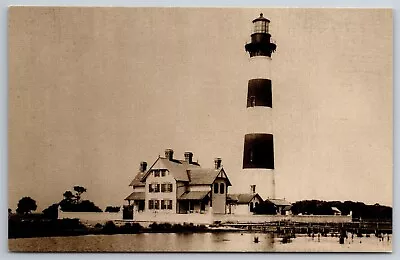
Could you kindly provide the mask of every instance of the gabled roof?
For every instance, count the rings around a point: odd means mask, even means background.
[[[250,203],[250,202],[254,197],[258,197],[260,201],[263,201],[260,195],[256,193],[242,193],[240,194],[229,194],[227,195],[227,199],[237,202],[239,204],[246,204]]]
[[[162,163],[165,168],[166,169],[170,172],[177,181],[189,181],[189,177],[187,171],[192,168],[197,168],[201,166],[197,163],[193,163],[189,164],[188,162],[179,160],[170,160],[166,158],[162,157],[159,157],[156,161],[145,174],[141,177],[141,181],[144,182],[148,175],[151,171],[156,163],[158,162]]]
[[[190,191],[186,192],[179,197],[179,200],[201,200],[205,198],[210,192],[211,191]]]
[[[145,192],[135,192],[131,193],[127,198],[126,196],[125,200],[145,200]]]
[[[278,206],[289,206],[292,204],[284,199],[266,199],[275,205]]]
[[[210,185],[214,182],[217,177],[222,177],[226,178],[228,182],[228,186],[232,186],[225,172],[222,167],[218,169],[212,168],[207,169],[201,168],[193,168],[188,171],[188,173],[190,177],[190,185]]]
[[[138,172],[134,179],[132,181],[129,185],[130,186],[137,187],[141,187],[145,186],[145,183],[141,182],[141,180],[146,173],[147,172]]]
[[[138,173],[130,185],[136,187],[144,186],[145,180],[157,163],[159,163],[162,165],[156,169],[164,169],[168,170],[175,179],[175,180],[180,181],[189,182],[190,185],[210,185],[219,177],[227,179],[227,185],[230,186],[232,185],[230,181],[223,168],[216,169],[214,168],[205,169],[200,167],[200,166],[197,162],[193,162],[189,163],[184,160],[175,160],[177,159],[170,160],[164,157],[158,157],[157,159],[149,169],[146,173]]]

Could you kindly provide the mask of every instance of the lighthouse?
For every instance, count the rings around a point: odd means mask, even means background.
[[[269,198],[275,198],[275,174],[273,112],[273,88],[271,73],[272,54],[276,49],[276,44],[272,41],[270,31],[269,33],[270,20],[264,17],[261,12],[260,16],[252,21],[253,25],[251,35],[251,40],[244,46],[249,55],[247,91],[247,99],[245,103],[246,109],[245,113],[246,123],[243,144],[243,171],[242,176],[243,184],[249,187],[257,186],[257,191],[264,199]]]

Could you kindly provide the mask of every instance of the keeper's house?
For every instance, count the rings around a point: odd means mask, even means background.
[[[134,191],[125,199],[128,203],[124,209],[124,219],[132,219],[135,214],[146,213],[158,213],[187,214],[193,213],[202,214],[230,214],[234,213],[232,203],[242,203],[242,196],[235,194],[233,199],[228,193],[228,188],[232,185],[227,174],[223,168],[221,158],[216,158],[214,161],[215,168],[201,168],[199,164],[193,161],[193,153],[189,152],[184,153],[185,160],[179,160],[174,158],[172,149],[165,149],[165,157],[158,157],[151,167],[147,170],[147,162],[141,162],[139,172],[130,184]],[[262,200],[258,194],[252,194],[250,200],[246,203],[253,206],[253,197],[259,204]],[[240,213],[251,213],[253,207],[249,206],[240,210]]]

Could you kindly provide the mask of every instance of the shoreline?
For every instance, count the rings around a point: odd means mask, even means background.
[[[196,225],[192,223],[177,224],[163,223],[153,223],[146,227],[144,227],[138,223],[126,223],[123,225],[117,225],[112,221],[107,222],[103,225],[98,223],[94,226],[82,223],[79,219],[66,219],[64,220],[53,220],[47,222],[53,224],[49,226],[43,226],[45,222],[39,221],[24,223],[22,222],[14,223],[8,231],[8,239],[30,238],[53,237],[66,237],[77,236],[100,235],[136,234],[155,233],[174,233],[179,234],[210,233],[222,233],[226,232],[235,233],[272,234],[277,237],[288,239],[299,236],[318,237],[339,237],[340,233],[340,229],[327,229],[313,228],[305,230],[301,228],[297,230],[289,227],[280,227],[276,230],[267,229],[240,228],[223,225]],[[348,228],[344,230],[355,237],[370,237],[374,236],[378,237],[387,234],[393,233],[382,230],[375,230],[370,229],[364,230],[357,230]]]

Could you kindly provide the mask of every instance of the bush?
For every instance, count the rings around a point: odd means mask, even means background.
[[[156,231],[154,230],[158,230],[158,224],[155,222],[153,222],[153,223],[149,225],[149,227],[150,229]]]
[[[92,202],[88,200],[84,200],[78,203],[74,203],[66,200],[62,200],[60,203],[61,210],[65,212],[102,212],[102,210]]]
[[[121,232],[122,233],[129,234],[133,234],[137,233],[142,230],[143,227],[138,223],[126,223],[120,228]]]
[[[51,219],[57,219],[58,217],[58,206],[60,205],[56,204],[53,204],[51,205],[47,208],[42,211],[45,217]]]
[[[117,228],[113,221],[107,221],[103,227],[103,232],[108,234],[115,233],[117,230]]]
[[[93,227],[97,228],[101,228],[104,226],[102,224],[98,223]]]

